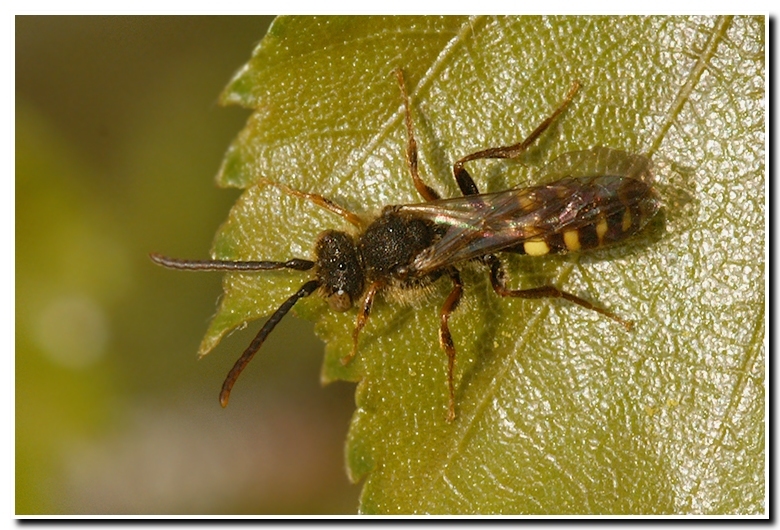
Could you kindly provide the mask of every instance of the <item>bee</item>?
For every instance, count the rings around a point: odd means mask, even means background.
[[[453,164],[453,175],[463,196],[444,199],[419,177],[418,156],[409,98],[401,69],[395,71],[402,98],[407,132],[406,165],[415,187],[425,202],[417,204],[389,205],[368,221],[319,194],[302,192],[277,183],[268,182],[288,194],[311,201],[355,225],[355,233],[327,229],[317,237],[313,260],[297,258],[283,261],[182,260],[151,253],[152,261],[167,268],[183,270],[252,272],[285,269],[310,272],[310,279],[276,309],[228,373],[218,398],[225,407],[236,380],[274,328],[300,299],[316,293],[325,299],[333,311],[344,312],[358,304],[356,324],[352,332],[352,350],[341,361],[347,365],[357,354],[360,333],[368,321],[375,299],[381,293],[421,289],[445,277],[453,285],[439,312],[439,342],[447,358],[448,422],[456,418],[454,375],[456,352],[449,325],[450,317],[460,304],[464,290],[459,268],[468,262],[478,262],[488,270],[492,288],[499,296],[531,299],[560,298],[609,318],[630,330],[632,322],[552,285],[523,289],[510,289],[499,253],[512,253],[538,256],[590,250],[620,243],[643,230],[662,205],[654,186],[648,157],[603,147],[565,153],[542,169],[545,183],[493,193],[481,193],[464,164],[479,159],[513,159],[525,152],[567,107],[581,86],[575,81],[560,105],[521,142],[508,146],[487,148],[460,158]]]

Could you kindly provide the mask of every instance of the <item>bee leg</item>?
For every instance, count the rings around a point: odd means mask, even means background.
[[[422,197],[427,201],[432,201],[440,198],[439,194],[433,189],[422,181],[419,175],[418,166],[418,156],[417,145],[414,134],[413,125],[408,94],[406,88],[402,69],[398,68],[395,72],[402,95],[405,113],[405,121],[408,139],[406,158],[408,169],[413,179],[415,187]]]
[[[454,381],[454,365],[456,352],[450,331],[448,322],[451,314],[458,306],[462,296],[463,290],[463,285],[459,273],[456,269],[450,269],[448,273],[453,283],[453,287],[442,307],[440,314],[440,332],[439,336],[440,342],[442,348],[448,356],[448,384],[449,396],[447,422],[454,421],[456,415],[455,410]]]
[[[363,228],[364,224],[358,215],[337,204],[331,200],[319,194],[305,192],[294,189],[280,183],[274,182],[265,178],[260,178],[257,182],[276,187],[286,194],[307,200],[335,214],[340,216],[358,228]]]
[[[633,322],[624,319],[611,312],[597,306],[586,300],[552,286],[544,286],[535,288],[514,290],[510,289],[506,286],[504,269],[499,259],[493,255],[488,255],[483,260],[490,266],[491,274],[490,272],[491,281],[494,291],[499,295],[503,297],[534,298],[562,298],[587,309],[592,310],[613,320],[623,325],[626,330],[630,331],[633,326]]]
[[[563,102],[532,132],[522,141],[514,145],[490,148],[473,153],[462,158],[455,162],[453,166],[453,174],[460,189],[465,196],[478,194],[479,190],[463,164],[467,162],[479,159],[492,159],[515,158],[521,155],[549,126],[570,102],[580,87],[579,82],[575,81],[572,85]]]
[[[356,355],[357,351],[359,333],[365,325],[370,315],[371,310],[376,293],[381,288],[382,284],[379,282],[373,282],[370,286],[363,299],[361,310],[358,315],[355,328],[353,331],[353,348],[349,354],[341,358],[342,365],[346,365],[353,360]]]

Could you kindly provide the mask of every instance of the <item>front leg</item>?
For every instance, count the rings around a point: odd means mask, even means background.
[[[376,293],[380,290],[383,284],[380,282],[373,282],[370,286],[363,298],[360,311],[358,315],[355,328],[353,331],[353,345],[351,353],[341,358],[342,365],[345,365],[352,361],[356,355],[357,351],[359,334],[362,329],[365,325],[369,317]]]
[[[403,71],[399,68],[395,72],[401,92],[405,111],[405,121],[407,132],[408,141],[406,155],[407,167],[413,179],[414,185],[422,197],[427,201],[432,201],[440,198],[439,194],[432,188],[423,182],[419,175],[418,164],[418,153],[416,140],[415,138],[409,100],[404,79]]]

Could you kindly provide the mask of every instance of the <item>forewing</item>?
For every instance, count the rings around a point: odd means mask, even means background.
[[[401,210],[429,219],[447,229],[440,239],[418,255],[413,264],[413,269],[420,274],[519,245],[526,241],[569,230],[576,230],[623,210],[633,198],[621,197],[618,192],[627,178],[623,176],[598,174],[593,176],[566,177],[546,185],[514,189],[503,192],[436,201],[417,205],[402,206]]]
[[[418,255],[413,264],[414,271],[423,273],[494,251],[523,240],[539,236],[543,230],[536,221],[544,214],[544,200],[539,196],[538,188],[524,188],[495,193],[475,195],[400,207],[400,211],[426,218],[441,226],[445,226],[446,230],[439,240]],[[511,226],[506,226],[509,219]]]

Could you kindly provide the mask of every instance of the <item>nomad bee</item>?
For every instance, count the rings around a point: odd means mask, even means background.
[[[290,195],[304,198],[346,219],[358,229],[355,235],[331,229],[322,233],[316,242],[313,261],[295,258],[284,262],[268,261],[179,260],[152,254],[152,261],[172,269],[245,272],[284,269],[310,271],[311,279],[281,305],[267,321],[228,374],[220,394],[221,406],[226,406],[235,381],[267,337],[297,301],[316,292],[325,299],[333,310],[342,312],[359,305],[351,352],[341,360],[345,365],[356,356],[359,334],[368,321],[376,295],[382,291],[420,289],[445,276],[453,286],[441,307],[439,340],[448,360],[447,378],[449,395],[447,420],[455,419],[453,374],[456,351],[449,328],[449,319],[461,301],[464,288],[458,268],[468,261],[481,263],[488,269],[493,290],[502,297],[537,298],[561,298],[610,318],[630,329],[632,323],[579,297],[552,286],[513,290],[507,285],[503,265],[496,253],[507,252],[536,256],[583,251],[622,242],[643,229],[660,208],[660,199],[653,187],[648,158],[602,147],[564,154],[542,170],[547,183],[482,194],[464,165],[478,159],[517,158],[542,134],[571,101],[580,86],[575,82],[561,104],[524,140],[514,145],[484,149],[459,159],[453,164],[453,174],[463,197],[444,199],[420,178],[409,99],[401,70],[395,71],[402,95],[408,139],[406,154],[407,168],[424,203],[386,206],[379,215],[368,222],[322,196],[275,185]]]

